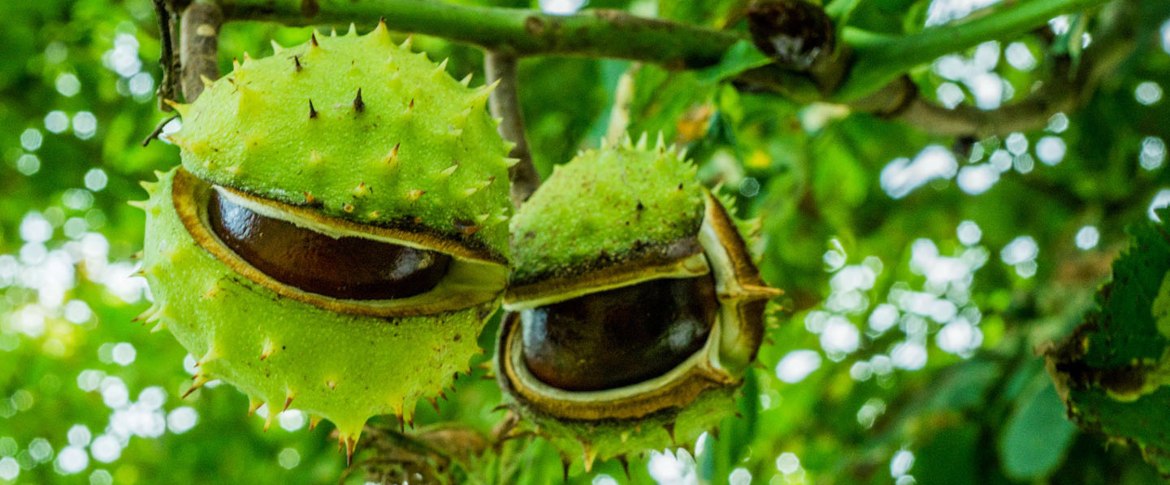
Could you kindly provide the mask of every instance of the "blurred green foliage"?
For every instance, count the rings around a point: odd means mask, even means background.
[[[685,450],[657,450],[630,462],[630,480],[778,483],[1150,483],[1158,477],[1133,446],[1107,446],[1103,435],[1074,429],[1036,347],[1068,335],[1093,303],[1093,295],[1127,238],[1124,227],[1149,220],[1152,201],[1170,198],[1166,143],[1169,139],[1170,3],[1139,1],[1134,52],[1076,112],[1061,113],[1033,132],[975,139],[932,136],[921,128],[826,104],[800,105],[773,95],[736,90],[725,78],[758,63],[747,50],[706,71],[683,72],[613,60],[534,58],[521,61],[521,99],[537,166],[544,173],[604,136],[623,75],[631,81],[629,131],[657,133],[688,149],[705,183],[736,199],[740,217],[760,219],[764,279],[785,290],[757,368],[748,375],[736,417]],[[152,334],[131,319],[148,305],[133,257],[141,247],[143,216],[125,203],[146,196],[136,183],[177,163],[177,149],[163,142],[139,144],[168,115],[157,110],[159,38],[152,3],[146,0],[43,0],[0,3],[6,26],[0,34],[0,320],[0,483],[362,483],[361,469],[347,469],[325,426],[308,432],[303,415],[286,412],[264,433],[265,411],[249,417],[245,396],[227,386],[204,388],[182,401],[190,376],[185,353],[166,333]],[[1036,34],[982,44],[910,73],[927,99],[992,108],[1021,99],[1053,70],[1053,57],[1085,42],[1066,32],[1092,28],[1098,18],[1090,14],[1053,21],[1063,40]],[[488,483],[548,483],[562,479],[561,458],[546,443],[525,439],[506,444],[455,477]],[[453,421],[485,435],[503,418],[497,385],[481,370],[463,378],[438,411],[420,405],[416,434]],[[743,29],[744,0],[706,2],[607,1],[590,4],[716,28]],[[948,0],[849,2],[849,25],[894,36],[918,31]],[[307,40],[311,30],[251,21],[227,24],[221,37],[221,65],[226,71],[235,55],[271,55],[270,38],[286,46]],[[1092,393],[1076,398],[1101,417],[1099,429],[1128,437],[1151,429],[1126,416],[1166,416],[1164,388],[1128,406]],[[475,48],[420,36],[414,44],[435,58],[450,57],[449,72],[482,85],[482,54]],[[576,464],[570,471],[571,483],[627,482],[619,463],[603,463],[586,473]],[[1164,340],[1137,337],[1100,359],[1162,356]],[[1157,294],[1165,268],[1128,290]],[[494,346],[494,325],[480,339],[485,349]],[[371,458],[378,450],[364,447],[357,458]],[[470,2],[538,7],[526,2]]]

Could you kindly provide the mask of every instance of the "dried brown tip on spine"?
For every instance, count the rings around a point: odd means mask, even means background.
[[[397,161],[398,155],[400,148],[401,142],[395,144],[386,157],[384,161],[388,164],[395,164]]]
[[[663,424],[663,427],[668,434],[671,441],[672,445],[676,444],[675,429],[675,423],[673,422]]]
[[[249,407],[247,414],[249,416],[251,416],[264,404],[263,401],[257,400],[250,400]]]
[[[346,461],[347,467],[352,466],[353,456],[355,452],[356,448],[356,439],[346,439],[345,446],[346,444],[346,453],[347,457]]]
[[[358,88],[356,96],[353,102],[353,106],[356,112],[359,113],[363,112],[365,108],[365,104],[362,98],[362,92],[361,88]]]
[[[309,118],[311,119],[315,119],[318,117],[318,113],[315,109],[315,108],[311,99],[309,101]]]
[[[194,382],[191,386],[181,397],[181,399],[185,399],[197,390],[203,387],[203,385],[212,380],[204,374],[198,374],[193,378]]]
[[[310,42],[312,46],[316,47],[320,46],[317,39],[315,33],[314,33],[312,34],[311,35]]]
[[[298,72],[302,71],[303,67],[301,63],[300,64],[299,56],[293,56],[293,58],[295,66],[295,71]]]

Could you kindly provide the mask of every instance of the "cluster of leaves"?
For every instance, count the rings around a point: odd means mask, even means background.
[[[1164,48],[1170,4],[1140,1],[1135,51],[1077,112],[1065,113],[1034,132],[976,139],[932,136],[913,126],[824,104],[800,105],[780,97],[737,90],[726,78],[757,61],[745,53],[709,70],[685,72],[615,60],[535,57],[521,61],[521,98],[537,168],[544,174],[605,135],[622,84],[629,85],[630,132],[658,132],[688,149],[706,183],[737,199],[740,216],[761,218],[764,278],[787,291],[773,331],[742,393],[739,414],[686,453],[657,451],[629,464],[632,482],[680,478],[720,482],[747,474],[757,481],[886,483],[912,476],[920,483],[1014,483],[1038,480],[1146,484],[1156,475],[1134,447],[1106,447],[1100,434],[1079,432],[1065,418],[1065,408],[1034,348],[1069,333],[1087,308],[1126,236],[1123,227],[1148,219],[1150,202],[1170,178],[1165,163],[1170,102],[1136,98],[1138,87],[1170,79],[1170,54]],[[136,279],[113,272],[140,250],[142,217],[124,203],[145,196],[135,183],[176,163],[176,149],[158,141],[143,149],[137,143],[163,119],[145,82],[158,84],[156,19],[149,0],[46,0],[0,4],[8,23],[0,34],[6,52],[0,66],[0,193],[0,477],[0,483],[138,482],[317,483],[347,477],[344,459],[328,446],[329,429],[287,431],[276,424],[265,434],[263,417],[247,416],[244,396],[226,387],[200,390],[184,401],[177,399],[189,380],[179,345],[129,322],[147,303],[121,290]],[[1166,269],[1143,261],[1126,264],[1097,318],[1099,324],[1090,367],[1105,368],[1137,356],[1158,361],[1164,348],[1153,316],[1124,310],[1128,295],[1157,295]],[[1163,451],[1168,446],[1151,420],[1165,414],[1165,388],[1123,403],[1096,382],[1069,392],[1080,423]],[[1038,33],[955,54],[964,63],[995,52],[987,72],[1015,93],[1003,102],[1019,100],[1051,71],[1057,42]],[[420,406],[416,435],[434,436],[437,423],[459,423],[476,436],[489,437],[504,415],[495,409],[502,396],[480,370],[462,378],[438,411]],[[562,478],[561,456],[540,440],[520,439],[463,465],[476,473],[454,476],[491,483],[545,483]],[[622,8],[690,24],[743,30],[744,1],[634,2],[593,1],[589,8]],[[834,1],[852,4],[849,25],[879,34],[902,35],[921,30],[933,3],[925,0]],[[265,23],[231,23],[220,38],[224,70],[236,54],[268,55],[270,38],[286,46],[307,40],[310,31]],[[197,425],[136,434],[121,428],[145,389],[162,388],[167,399],[142,419],[164,420],[181,407],[196,411]],[[471,72],[482,83],[482,52],[437,38],[415,37],[415,47],[443,59],[457,78]],[[910,73],[927,98],[957,85],[970,105],[976,89],[930,68]],[[372,461],[397,453],[444,461],[394,445],[392,434],[359,453]],[[1003,162],[1009,162],[982,191],[965,184],[962,172]],[[604,474],[625,481],[622,465],[606,462],[587,474],[574,467],[571,480],[586,484]],[[894,184],[929,160],[943,160],[944,169],[914,186]],[[1028,51],[1036,67],[1022,70],[1002,59],[1015,42]],[[111,456],[75,429],[120,440],[120,456]],[[1045,138],[1059,139],[1063,155],[1050,165],[1037,151]],[[1145,142],[1161,139],[1163,162],[1142,164]],[[973,332],[962,349],[948,339],[951,325]],[[1067,19],[1073,33],[1094,26],[1094,15]],[[129,366],[112,354],[120,343],[136,351]],[[70,302],[82,302],[91,314],[69,314]],[[480,343],[491,350],[495,328],[489,326]],[[1086,226],[1097,236],[1077,246]],[[1139,241],[1151,240],[1152,230],[1139,229]],[[285,416],[289,429],[299,428],[295,416]],[[76,469],[78,449],[88,462]],[[527,7],[529,2],[487,2]],[[929,271],[957,267],[953,275]]]
[[[1170,269],[1170,237],[1163,223],[1150,222],[1132,227],[1132,242],[1127,252],[1114,263],[1112,281],[1099,292],[1094,309],[1085,315],[1083,324],[1059,346],[1048,349],[1048,362],[1062,397],[1068,404],[1071,417],[1084,428],[1106,434],[1121,441],[1134,444],[1163,475],[1170,475],[1170,436],[1163,424],[1170,390],[1166,389],[1167,347],[1167,306],[1170,290],[1165,284],[1165,276]],[[1159,211],[1160,218],[1166,219],[1167,211]]]

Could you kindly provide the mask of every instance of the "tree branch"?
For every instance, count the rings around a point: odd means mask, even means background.
[[[945,25],[925,29],[918,33],[901,37],[880,36],[848,28],[844,31],[845,41],[853,48],[856,61],[843,85],[831,98],[838,102],[850,102],[861,98],[892,82],[916,66],[928,63],[943,55],[977,45],[988,40],[1009,38],[1023,34],[1059,15],[1102,5],[1110,0],[1023,0],[1016,2],[1008,2],[992,13]]]
[[[224,20],[223,13],[216,4],[196,2],[184,9],[181,18],[180,60],[182,68],[182,88],[185,101],[190,104],[200,95],[204,88],[203,77],[214,80],[218,77],[218,32]]]
[[[518,160],[509,170],[509,176],[511,180],[511,195],[514,205],[518,207],[529,198],[540,184],[540,179],[534,166],[525,134],[522,112],[518,97],[517,76],[517,58],[514,54],[488,51],[485,54],[485,72],[488,84],[499,82],[489,99],[489,106],[492,116],[502,119],[499,129],[501,136],[516,144],[508,155]]]
[[[1041,94],[1018,103],[991,110],[983,110],[970,106],[959,106],[953,109],[949,109],[930,102],[920,97],[916,97],[898,113],[897,118],[917,126],[930,133],[941,135],[973,135],[978,137],[1027,131],[1043,126],[1051,116],[1058,112],[1064,112],[1074,105],[1071,96],[1053,100],[1046,94],[1051,90],[1045,90],[1045,94]]]
[[[1066,57],[1059,60],[1057,67],[1041,87],[1022,100],[994,110],[983,110],[965,105],[947,109],[916,95],[896,117],[932,133],[946,135],[999,135],[1020,131],[1027,131],[1044,126],[1053,114],[1073,110],[1087,102],[1103,78],[1116,69],[1132,52],[1136,45],[1133,29],[1135,12],[1131,2],[1120,2],[1104,16],[1103,23],[1094,34],[1094,42],[1077,62]]]
[[[556,55],[619,58],[660,64],[671,69],[699,69],[717,64],[727,49],[744,37],[740,34],[630,15],[621,11],[593,10],[566,16],[547,15],[535,10],[460,5],[430,0],[218,0],[226,17],[233,20],[270,20],[289,24],[371,22],[384,18],[390,29],[437,36],[517,56]],[[928,120],[922,127],[935,131],[929,121],[939,117],[939,110],[920,103],[902,78],[907,71],[945,54],[971,47],[985,41],[1019,35],[1059,15],[1102,5],[1110,0],[1018,0],[978,17],[899,37],[874,34],[846,27],[838,50],[853,54],[837,56],[831,66],[822,66],[827,81],[833,81],[845,72],[843,84],[815,79],[815,74],[767,66],[742,73],[736,84],[771,91],[804,102],[826,100],[848,104],[855,109],[887,115],[906,113],[907,121]],[[939,132],[971,134],[999,120],[995,114],[982,121],[967,123],[951,120],[938,126]],[[1022,106],[1006,111],[1003,116],[1026,115],[1037,110],[1035,106]]]
[[[178,76],[179,68],[179,63],[174,54],[174,41],[176,24],[175,17],[166,0],[152,0],[158,20],[161,49],[159,63],[162,76],[156,93],[159,109],[165,112],[173,111],[170,105],[166,104],[165,100],[177,100],[176,94],[179,88]],[[151,136],[157,136],[157,132]]]
[[[618,58],[658,63],[671,68],[700,68],[716,64],[727,49],[743,37],[737,34],[660,20],[639,17],[617,10],[592,10],[573,15],[548,15],[535,10],[472,6],[429,0],[365,0],[358,2],[350,0],[218,0],[228,19],[276,21],[287,24],[366,22],[372,24],[384,17],[388,29],[425,34],[480,46],[493,51],[508,52],[521,57],[532,55],[562,55]]]

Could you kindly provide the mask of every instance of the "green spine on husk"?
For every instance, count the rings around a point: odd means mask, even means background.
[[[522,425],[532,428],[536,434],[550,442],[558,449],[566,463],[572,463],[581,458],[584,469],[589,470],[595,462],[604,461],[616,458],[624,461],[647,452],[676,446],[692,449],[699,436],[704,432],[715,431],[722,420],[734,415],[736,388],[708,389],[686,407],[663,410],[641,419],[616,419],[597,421],[562,420],[546,415],[518,403],[513,406],[528,422]]]
[[[492,87],[470,88],[448,75],[445,68],[410,50],[409,43],[394,46],[384,25],[367,35],[318,36],[304,45],[279,49],[271,58],[245,59],[229,74],[209,85],[191,105],[175,105],[183,118],[183,128],[169,138],[181,147],[183,167],[201,179],[268,199],[299,205],[318,205],[324,214],[380,226],[422,228],[507,256],[508,222],[511,212],[508,182],[509,146],[497,133],[497,122],[484,110]]]
[[[249,395],[253,409],[267,402],[270,420],[282,409],[290,406],[305,411],[316,419],[323,417],[336,424],[342,441],[352,450],[366,420],[374,415],[391,414],[410,423],[418,398],[434,399],[453,383],[453,375],[468,372],[470,356],[483,352],[476,343],[484,318],[495,310],[498,301],[443,315],[391,319],[338,314],[283,297],[237,273],[196,244],[182,223],[171,199],[174,170],[160,174],[158,183],[144,183],[151,197],[142,204],[147,216],[143,269],[156,303],[140,318],[155,324],[154,330],[168,329],[199,362],[192,391],[212,379],[223,379]]]
[[[655,149],[646,150],[644,136],[638,147],[627,141],[620,145],[582,152],[569,163],[555,167],[553,174],[512,218],[513,284],[524,284],[579,272],[586,266],[607,266],[638,255],[639,251],[651,251],[682,238],[692,237],[698,233],[704,213],[703,190],[695,177],[696,170],[679,152],[660,143]]]

